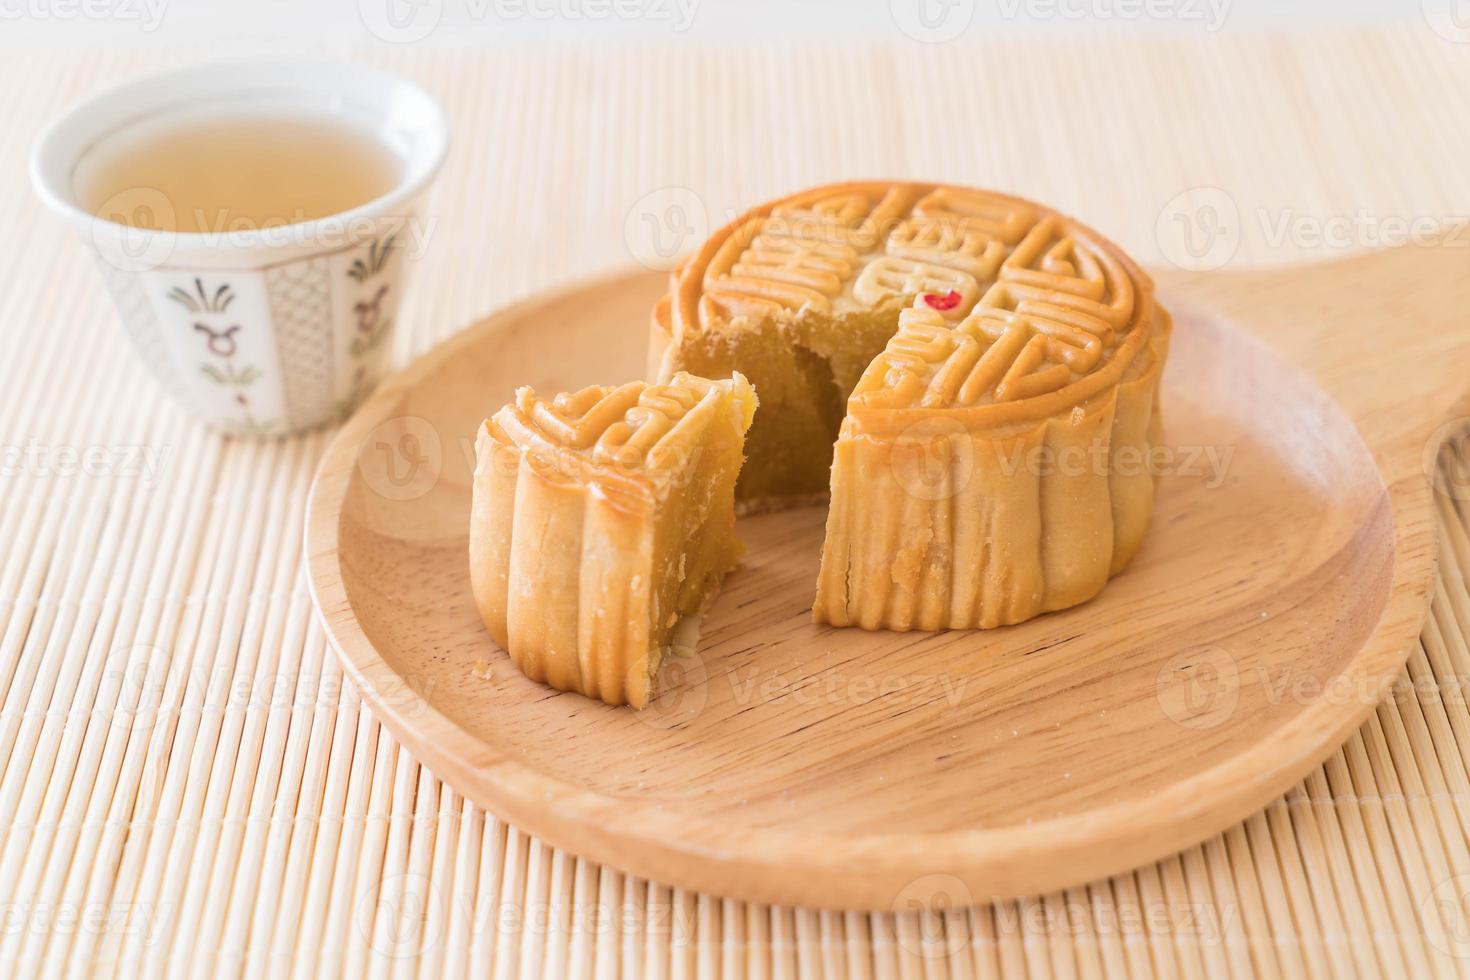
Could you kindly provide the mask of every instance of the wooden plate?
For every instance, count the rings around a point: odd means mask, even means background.
[[[520,677],[476,620],[464,556],[475,429],[521,383],[551,392],[640,375],[648,309],[666,280],[645,271],[570,289],[493,315],[435,349],[381,388],[334,440],[314,486],[307,531],[311,580],[319,610],[347,667],[385,724],[439,775],[470,798],[556,846],[634,873],[730,897],[836,908],[887,909],[932,902],[967,904],[1067,887],[1162,857],[1231,825],[1288,788],[1359,725],[1398,674],[1423,620],[1435,564],[1428,470],[1466,391],[1470,252],[1441,248],[1396,251],[1309,270],[1165,279],[1163,296],[1179,318],[1164,391],[1167,445],[1153,531],[1135,564],[1090,605],[990,632],[876,633],[816,627],[808,619],[825,514],[816,507],[742,520],[748,556],[705,621],[697,655],[675,662],[675,689],[643,714],[549,691]]]

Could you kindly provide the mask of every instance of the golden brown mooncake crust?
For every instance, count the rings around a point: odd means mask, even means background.
[[[765,331],[799,347],[812,341],[809,322],[836,325],[887,312],[898,330],[875,344],[860,377],[831,357],[831,378],[846,403],[830,468],[831,504],[813,616],[823,623],[890,629],[981,628],[1013,623],[1092,598],[1140,546],[1151,512],[1155,481],[1146,460],[1159,435],[1158,390],[1172,323],[1155,301],[1152,280],[1119,249],[1092,229],[1043,205],[1006,195],[934,184],[859,182],[816,188],[754,208],[717,232],[673,274],[670,294],[653,313],[651,357],[661,376],[692,366],[717,372],[727,364],[750,374],[760,391],[759,365],[741,364],[731,339]],[[796,398],[764,410],[802,417],[804,446],[814,445],[821,412]],[[779,447],[770,448],[758,421],[751,440],[752,463],[781,470]],[[782,485],[779,471],[771,483],[794,499],[810,488],[810,472]],[[861,346],[839,353],[849,359],[869,356]],[[782,437],[779,417],[767,428]]]

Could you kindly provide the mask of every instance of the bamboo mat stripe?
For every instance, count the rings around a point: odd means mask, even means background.
[[[531,839],[463,800],[405,753],[363,707],[313,617],[301,568],[300,534],[307,487],[330,433],[264,444],[217,438],[176,413],[132,356],[95,273],[66,228],[40,210],[21,177],[33,135],[70,100],[118,77],[217,52],[165,50],[91,56],[25,55],[0,62],[11,139],[0,141],[4,259],[0,269],[0,793],[0,976],[586,977],[1448,977],[1470,974],[1470,499],[1437,499],[1443,563],[1430,614],[1399,688],[1323,767],[1244,824],[1160,864],[1063,892],[987,908],[876,915],[768,907],[685,892],[594,865]],[[676,252],[741,206],[811,182],[875,175],[926,177],[1013,189],[1083,214],[1148,263],[1213,259],[1231,265],[1318,260],[1383,243],[1412,222],[1458,223],[1470,209],[1470,53],[1413,22],[1398,28],[1308,35],[1114,38],[1104,42],[994,39],[950,47],[903,43],[499,49],[333,49],[414,76],[444,99],[456,126],[451,161],[428,202],[428,245],[394,343],[400,365],[486,311],[560,282]],[[1461,491],[1470,460],[1461,447],[1441,462]],[[1186,191],[1215,206],[1174,220]]]

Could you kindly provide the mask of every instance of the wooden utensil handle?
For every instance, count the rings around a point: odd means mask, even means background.
[[[1431,245],[1403,247],[1320,264],[1234,273],[1160,274],[1162,301],[1205,306],[1277,350],[1304,369],[1353,417],[1389,484],[1426,473],[1425,459],[1432,461],[1439,444],[1470,417],[1470,235],[1459,231]]]

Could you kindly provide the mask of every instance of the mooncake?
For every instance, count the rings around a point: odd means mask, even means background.
[[[1147,275],[1105,237],[1054,210],[1008,195],[933,184],[870,182],[819,187],[755,208],[720,230],[674,272],[669,294],[653,312],[650,366],[656,376],[745,374],[763,403],[751,429],[737,493],[743,508],[780,506],[828,496],[830,507],[813,615],[818,622],[878,629],[984,628],[1014,623],[1090,599],[1128,562],[1144,539],[1155,485],[1148,461],[1160,434],[1158,394],[1171,326]]]
[[[702,611],[741,552],[735,535],[734,490],[757,400],[749,383],[737,373],[717,382],[678,372],[661,384],[634,382],[615,387],[595,386],[545,399],[527,386],[483,424],[477,438],[469,548],[472,591],[480,614],[491,635],[528,678],[616,705],[647,706],[679,619]]]

